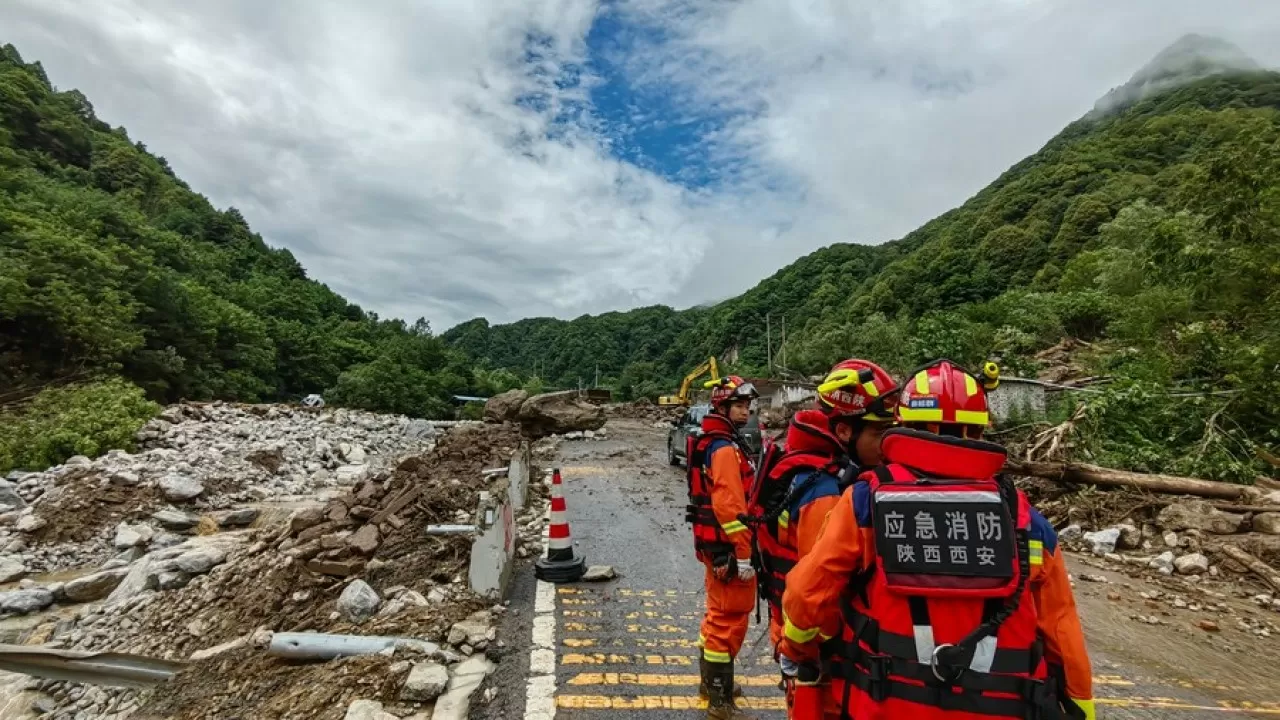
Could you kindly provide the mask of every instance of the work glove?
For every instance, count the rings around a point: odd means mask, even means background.
[[[755,578],[756,574],[754,567],[752,566],[750,558],[744,559],[736,558],[737,570],[737,578],[742,581],[747,581]]]
[[[1064,704],[1064,709],[1070,719],[1077,720],[1096,720],[1095,702],[1091,700],[1068,699]]]
[[[779,661],[782,673],[786,678],[793,679],[798,675],[800,667],[799,663],[795,662],[785,655],[779,655]]]
[[[739,573],[736,559],[731,553],[720,556],[713,557],[712,571],[714,576],[722,582],[727,582],[736,577]]]

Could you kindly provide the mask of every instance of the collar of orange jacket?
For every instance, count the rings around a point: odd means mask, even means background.
[[[1005,463],[1007,452],[1003,446],[985,441],[949,437],[906,428],[894,428],[884,434],[881,441],[881,453],[885,464],[901,464],[924,474],[945,478],[986,479],[998,474]]]

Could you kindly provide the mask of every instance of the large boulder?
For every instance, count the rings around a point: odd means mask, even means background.
[[[1280,512],[1267,512],[1258,514],[1253,517],[1253,527],[1258,532],[1273,535],[1280,535]]]
[[[607,419],[603,408],[585,401],[577,391],[565,391],[531,396],[519,408],[517,419],[526,435],[535,438],[578,431],[597,430],[603,427]]]
[[[19,590],[0,593],[0,612],[5,612],[25,614],[42,610],[54,603],[54,596],[48,589],[39,587],[29,589]]]
[[[1167,531],[1176,531],[1197,530],[1201,532],[1223,535],[1233,534],[1239,531],[1244,520],[1243,515],[1221,511],[1203,499],[1169,504],[1157,516],[1157,523]]]
[[[87,602],[96,601],[106,597],[119,586],[128,573],[128,567],[103,571],[69,581],[64,588],[64,593],[68,600],[76,602]]]
[[[180,502],[193,499],[204,492],[204,486],[196,479],[176,474],[170,474],[160,479],[159,486],[166,499],[172,502]]]
[[[347,621],[355,623],[362,623],[375,615],[381,602],[379,595],[367,584],[362,580],[357,579],[348,584],[341,594],[337,602],[337,610]]]
[[[494,423],[512,422],[516,420],[522,406],[530,397],[527,391],[520,389],[514,389],[492,397],[486,402],[484,410],[484,421]]]
[[[13,483],[6,479],[0,479],[0,505],[7,506],[12,509],[22,508],[26,506],[26,502],[18,493]]]

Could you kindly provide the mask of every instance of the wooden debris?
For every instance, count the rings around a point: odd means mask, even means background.
[[[1280,592],[1280,572],[1249,553],[1235,546],[1224,544],[1221,549],[1223,553],[1233,560],[1247,568],[1275,590]]]
[[[1245,500],[1257,493],[1251,488],[1241,485],[1174,476],[1137,473],[1110,469],[1092,465],[1048,462],[1020,462],[1011,460],[1006,463],[1004,471],[1016,475],[1039,478],[1057,482],[1094,485],[1105,487],[1129,487],[1156,493],[1193,495],[1199,497],[1229,500]]]

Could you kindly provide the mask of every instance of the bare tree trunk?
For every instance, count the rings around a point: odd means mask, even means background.
[[[1280,572],[1247,552],[1235,546],[1223,544],[1222,552],[1229,557],[1247,568],[1275,590],[1280,592]]]
[[[1160,493],[1196,495],[1200,497],[1230,500],[1239,500],[1249,495],[1247,486],[1174,476],[1145,474],[1116,470],[1085,464],[1071,464],[1044,462],[1027,462],[1007,461],[1005,471],[1012,474],[1039,478],[1063,483],[1089,484],[1106,487],[1130,487]]]

